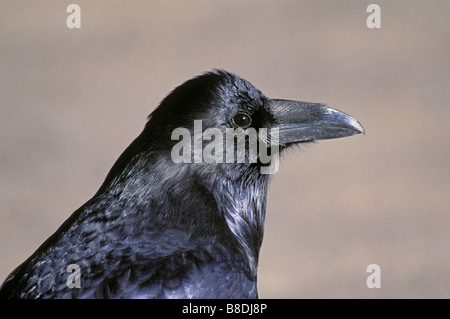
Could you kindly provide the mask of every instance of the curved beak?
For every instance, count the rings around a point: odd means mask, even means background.
[[[341,111],[326,106],[322,104],[278,99],[274,99],[270,101],[269,108],[274,119],[275,127],[279,129],[279,141],[281,145],[285,145],[293,143],[338,138],[350,136],[362,133],[365,134],[364,128],[355,118]]]

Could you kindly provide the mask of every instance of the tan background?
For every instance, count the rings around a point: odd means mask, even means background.
[[[287,154],[270,188],[265,237],[260,258],[259,291],[262,298],[354,297],[359,298],[450,298],[450,104],[450,1],[376,1],[381,7],[382,29],[372,30],[366,27],[368,1],[11,1],[0,2],[0,281],[39,246],[71,213],[93,195],[120,153],[143,129],[147,116],[171,89],[193,76],[213,68],[224,68],[245,77],[270,97],[327,103],[356,117],[366,129],[367,135],[323,142]],[[66,6],[73,2],[81,5],[81,30],[69,30],[66,26]],[[366,267],[373,262],[381,266],[381,289],[368,289]]]

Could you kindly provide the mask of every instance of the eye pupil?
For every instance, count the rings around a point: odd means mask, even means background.
[[[236,115],[235,115],[233,119],[234,124],[242,128],[250,126],[251,122],[252,121],[250,116],[244,113],[240,113]]]

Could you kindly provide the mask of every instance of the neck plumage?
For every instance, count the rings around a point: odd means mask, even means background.
[[[238,247],[239,251],[246,257],[252,273],[256,274],[258,262],[259,253],[263,238],[268,180],[268,175],[259,175],[255,178],[256,174],[249,177],[236,180],[231,180],[227,179],[218,185],[214,194],[218,205],[230,229],[237,239],[239,243],[240,247]]]

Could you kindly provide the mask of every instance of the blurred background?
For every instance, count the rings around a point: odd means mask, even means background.
[[[59,227],[65,219],[95,193],[118,156],[143,129],[147,116],[173,88],[189,78],[214,68],[222,68],[241,75],[270,97],[326,103],[356,117],[366,129],[366,135],[320,142],[288,154],[284,158],[269,190],[266,226],[259,267],[259,297],[267,298],[450,298],[450,1],[377,1],[381,9],[381,29],[369,29],[366,24],[368,1],[200,1],[44,1],[0,1],[0,282]],[[81,29],[68,29],[66,7],[74,2],[81,6]],[[381,268],[381,288],[369,289],[366,284],[368,264],[378,264]]]

